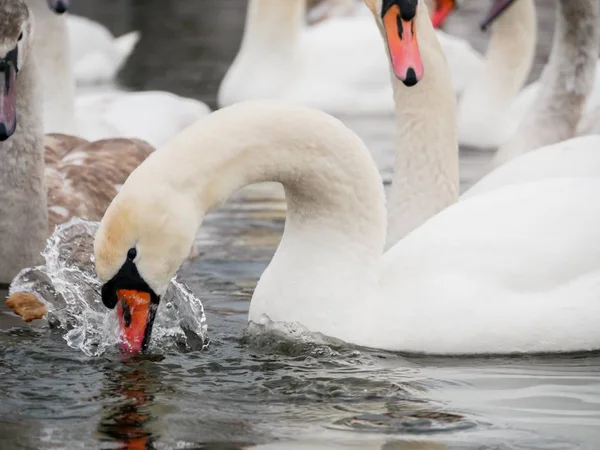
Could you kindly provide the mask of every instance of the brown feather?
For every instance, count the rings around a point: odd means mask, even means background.
[[[56,225],[70,220],[75,217],[90,220],[99,221],[112,200],[131,172],[153,152],[153,148],[144,141],[137,139],[116,138],[90,142],[71,136],[55,134],[45,136],[46,183],[48,190],[48,201],[50,234],[54,231]]]

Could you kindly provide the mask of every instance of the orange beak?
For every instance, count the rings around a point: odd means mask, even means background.
[[[394,4],[387,10],[383,16],[383,22],[391,60],[392,66],[395,76],[407,86],[413,86],[419,82],[423,77],[424,71],[416,36],[416,25],[415,18],[408,20],[404,20],[401,16],[400,7]]]
[[[432,15],[431,19],[434,27],[436,28],[440,28],[451,13],[456,7],[456,0],[437,0],[435,10]]]
[[[151,296],[149,293],[130,289],[121,289],[117,291],[117,314],[119,321],[121,344],[122,350],[127,353],[139,353],[147,348],[150,338],[152,327],[157,306],[151,302]]]

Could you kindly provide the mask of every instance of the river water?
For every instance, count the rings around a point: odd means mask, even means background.
[[[600,355],[559,357],[479,358],[427,358],[306,342],[290,343],[273,336],[249,339],[244,333],[252,290],[278,244],[286,213],[280,190],[266,184],[239,193],[221,209],[209,216],[198,238],[203,253],[181,269],[180,276],[204,302],[212,343],[206,351],[166,351],[126,360],[114,355],[92,358],[68,347],[62,334],[24,325],[8,314],[0,312],[0,449],[237,449],[253,447],[280,449],[369,449],[404,450],[471,449],[475,450],[596,449],[600,442]],[[134,89],[166,89],[213,103],[218,83],[235,54],[242,33],[245,0],[73,0],[75,11],[102,21],[117,33],[139,28],[144,37],[121,77],[123,83]],[[386,178],[390,176],[394,124],[370,117],[351,117],[346,121],[366,140]],[[451,19],[447,29],[468,38],[482,51],[488,38],[475,26],[486,2],[469,2]],[[547,57],[552,31],[553,1],[539,1],[540,39],[535,78]],[[462,187],[466,187],[482,175],[489,155],[461,149]]]

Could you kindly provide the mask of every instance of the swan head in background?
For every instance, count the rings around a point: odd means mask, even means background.
[[[61,14],[66,13],[69,7],[69,0],[48,0],[49,7],[55,12],[58,14]]]
[[[0,141],[5,141],[13,135],[17,126],[17,79],[20,69],[23,65],[31,47],[33,26],[29,11],[24,3],[5,0],[0,0],[0,29],[2,29],[2,37],[0,41]]]
[[[432,22],[435,28],[440,28],[449,16],[457,6],[457,0],[436,0],[435,5],[436,5],[431,17]]]
[[[365,2],[374,15],[386,42],[392,66],[395,76],[407,86],[414,86],[423,78],[424,70],[417,40],[416,20],[419,3],[425,0],[365,0]]]
[[[509,7],[513,4],[515,0],[494,0],[488,12],[480,24],[482,31],[484,31]]]
[[[134,186],[146,185],[154,180],[143,178],[137,170],[130,175],[131,181],[122,187],[122,194],[115,198],[107,210],[95,237],[94,248],[96,273],[103,284],[101,292],[102,301],[107,308],[117,310],[123,352],[139,353],[148,347],[155,316],[161,297],[165,294],[170,282],[189,253],[197,230],[197,219],[191,212],[196,208],[184,202],[181,196],[167,189],[144,193]],[[171,197],[173,201],[156,201],[160,198],[165,199]]]

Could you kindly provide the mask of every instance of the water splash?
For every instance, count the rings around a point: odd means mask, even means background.
[[[106,309],[102,302],[100,293],[101,285],[96,275],[93,258],[93,240],[99,223],[74,218],[69,222],[59,226],[49,239],[42,254],[45,260],[45,265],[24,269],[15,278],[10,288],[10,294],[21,292],[33,293],[46,305],[48,312],[46,319],[49,327],[64,331],[64,338],[69,346],[82,351],[89,356],[98,356],[115,348],[119,342],[117,314]],[[196,350],[205,348],[209,344],[206,319],[203,306],[186,285],[173,278],[159,305],[149,351],[174,347],[184,350]]]

